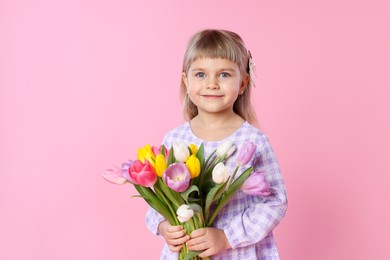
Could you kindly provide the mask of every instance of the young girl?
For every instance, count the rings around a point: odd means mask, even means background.
[[[220,212],[214,222],[213,227],[198,229],[187,235],[181,226],[172,226],[159,214],[154,210],[150,208],[146,216],[146,222],[148,227],[152,232],[165,238],[166,242],[161,255],[161,259],[177,259],[177,253],[185,242],[189,250],[195,250],[204,251],[198,256],[203,257],[211,256],[212,259],[279,259],[278,253],[272,231],[284,216],[287,208],[287,201],[284,184],[277,160],[265,134],[255,127],[257,123],[256,117],[250,101],[252,64],[251,56],[239,35],[230,31],[220,30],[204,30],[194,35],[190,40],[184,57],[181,90],[184,106],[184,114],[187,122],[172,130],[166,134],[163,143],[166,147],[171,147],[174,142],[184,140],[188,145],[192,143],[200,146],[203,142],[206,157],[221,144],[229,138],[237,147],[241,147],[244,141],[251,141],[257,145],[255,157],[250,162],[254,169],[265,173],[266,178],[271,184],[272,194],[267,197],[248,195],[239,190],[224,208]],[[225,163],[234,171],[234,159],[230,159]]]

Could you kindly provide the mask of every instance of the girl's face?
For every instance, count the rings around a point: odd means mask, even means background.
[[[187,89],[187,92],[191,100],[197,107],[200,115],[203,113],[216,114],[233,113],[233,105],[240,93],[242,93],[245,88],[248,78],[242,79],[238,65],[230,60],[219,58],[201,58],[194,61],[190,66],[187,74],[183,72],[183,81]]]

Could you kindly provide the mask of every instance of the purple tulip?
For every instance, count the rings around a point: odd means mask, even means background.
[[[168,187],[177,192],[184,192],[189,187],[190,177],[190,173],[186,165],[185,164],[180,162],[181,163],[175,163],[170,165],[165,172],[164,172],[162,177],[164,182]]]
[[[250,175],[241,187],[241,190],[245,193],[251,195],[267,196],[271,194],[269,181],[266,181],[266,180],[263,172],[254,172],[250,174]]]
[[[252,158],[256,150],[256,146],[254,143],[247,141],[245,141],[243,145],[239,151],[237,157],[237,162],[238,166],[242,166],[247,164]]]

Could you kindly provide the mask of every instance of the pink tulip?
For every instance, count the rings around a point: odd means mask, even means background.
[[[152,149],[153,152],[155,156],[156,156],[161,153],[162,146],[158,147],[160,148],[153,146]],[[168,158],[169,152],[169,151],[164,145],[164,154],[165,158]]]
[[[270,187],[270,185],[266,180],[263,172],[254,172],[250,174],[250,175],[241,187],[241,190],[245,193],[251,195],[267,196],[271,194]]]
[[[112,165],[110,165],[110,168],[106,169],[104,175],[103,173],[103,178],[112,183],[117,184],[125,184],[127,181],[127,179],[123,177],[122,173],[123,175],[122,169],[119,168],[119,167]]]
[[[164,172],[162,177],[164,182],[168,187],[177,192],[184,192],[189,187],[190,177],[190,173],[187,167],[184,163],[174,163],[169,166],[165,172]]]
[[[238,166],[242,166],[247,164],[252,158],[256,150],[256,146],[254,143],[247,141],[245,141],[238,153],[237,158],[237,162]]]
[[[124,174],[124,177],[128,179],[131,183],[139,185],[146,187],[150,187],[154,185],[154,184],[157,180],[157,175],[154,169],[150,163],[149,161],[145,160],[145,164],[138,160],[135,160],[131,165],[130,163],[128,170],[128,174]]]

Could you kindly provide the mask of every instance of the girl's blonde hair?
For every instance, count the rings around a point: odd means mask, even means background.
[[[239,68],[242,81],[246,78],[250,70],[249,62],[250,54],[246,48],[242,39],[239,35],[233,32],[225,30],[203,30],[190,37],[184,57],[182,69],[183,73],[187,74],[191,63],[200,58],[220,58],[227,59],[236,63]],[[234,104],[233,108],[234,112],[253,125],[258,126],[256,114],[251,103],[251,80],[248,80],[247,87],[246,85],[243,94],[240,94]],[[198,110],[194,103],[190,99],[187,93],[186,87],[182,79],[180,93],[183,103],[183,112],[185,120],[191,120],[198,114]]]

